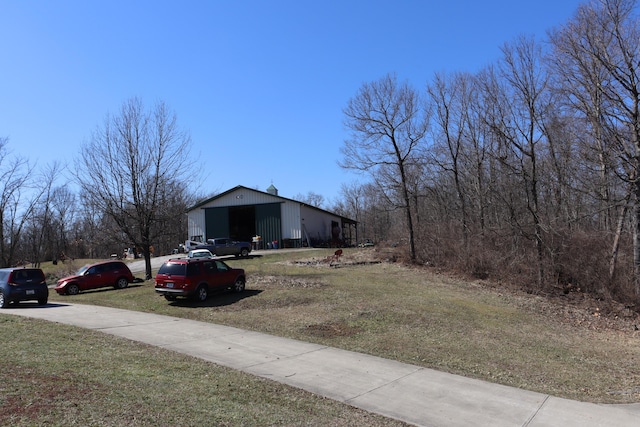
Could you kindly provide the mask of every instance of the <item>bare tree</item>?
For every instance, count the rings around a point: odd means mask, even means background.
[[[472,139],[471,130],[472,126],[471,119],[472,110],[471,105],[474,94],[474,87],[473,80],[470,75],[458,73],[448,77],[441,74],[436,75],[433,83],[427,86],[427,90],[434,105],[434,140],[437,146],[434,152],[435,163],[447,173],[451,174],[455,188],[463,239],[464,248],[468,252],[469,238],[469,226],[468,197],[466,187],[468,180],[465,172],[470,166],[467,161],[469,154],[466,145]]]
[[[347,217],[355,219],[358,224],[357,227],[357,238],[364,233],[366,236],[367,229],[367,225],[363,220],[361,213],[362,212],[364,195],[363,186],[355,182],[348,184],[342,184],[340,191],[343,200],[337,204],[333,209],[333,211]]]
[[[168,212],[162,208],[167,196],[165,190],[169,184],[182,178],[189,153],[190,141],[188,134],[178,128],[176,116],[161,102],[148,112],[138,98],[132,98],[123,104],[118,116],[106,118],[104,124],[94,132],[91,139],[81,150],[82,156],[76,159],[75,175],[82,191],[81,197],[88,200],[100,211],[110,218],[123,236],[122,244],[132,246],[143,253],[146,267],[146,279],[151,279],[151,264],[150,259],[155,238],[160,231],[153,225],[166,219],[164,215],[176,215],[172,210]]]
[[[615,170],[615,175],[628,183],[629,194],[619,196],[620,215],[625,215],[628,200],[633,211],[634,292],[636,296],[640,296],[640,21],[634,13],[636,0],[594,0],[587,4],[580,6],[573,19],[565,26],[551,34],[557,60],[563,68],[559,71],[570,84],[568,91],[576,102],[576,110],[583,112],[591,126],[593,143],[600,158],[600,194],[608,209],[614,205],[614,197],[610,195],[609,170]],[[610,279],[614,275],[620,234],[624,223],[621,217],[618,221],[614,239],[610,265]],[[610,151],[616,154],[618,164],[613,164],[609,156]]]
[[[576,18],[565,25],[549,33],[553,50],[549,56],[551,67],[556,77],[554,90],[561,94],[561,100],[571,112],[576,113],[576,119],[581,122],[582,132],[590,137],[581,139],[585,146],[590,148],[595,155],[599,181],[595,187],[595,192],[601,204],[597,209],[604,229],[611,229],[611,208],[613,204],[609,182],[612,168],[610,157],[611,148],[606,133],[607,126],[604,113],[607,108],[602,88],[606,85],[607,73],[605,67],[591,55],[585,53],[584,43],[588,43],[591,24],[585,20],[583,14],[578,14]]]
[[[316,207],[320,208],[324,205],[325,201],[325,197],[312,191],[310,191],[305,195],[301,194],[297,194],[293,199],[306,204]]]
[[[495,74],[490,73],[484,82],[492,82],[484,88],[487,95],[493,98],[492,109],[487,118],[499,144],[499,150],[497,154],[501,164],[520,181],[523,198],[518,194],[510,192],[511,200],[505,199],[514,208],[522,202],[530,219],[524,223],[519,215],[515,215],[517,226],[520,232],[535,243],[538,275],[537,280],[538,286],[544,283],[544,244],[540,202],[541,170],[541,158],[546,144],[545,123],[551,105],[548,74],[542,66],[542,55],[540,46],[531,38],[521,37],[513,43],[503,45],[503,58],[499,63]]]
[[[101,243],[101,239],[105,230],[100,228],[100,222],[103,216],[93,201],[89,198],[85,198],[78,205],[78,219],[71,233],[70,252],[64,255],[73,258],[95,258]]]
[[[26,226],[39,203],[42,195],[48,187],[49,182],[34,182],[34,169],[26,159],[12,155],[8,148],[8,138],[0,138],[0,264],[5,267],[13,265],[17,262],[25,260],[16,258],[26,255],[23,247],[23,233]]]
[[[416,161],[417,150],[424,140],[428,126],[428,115],[417,92],[406,83],[398,83],[396,75],[388,75],[377,81],[364,84],[344,109],[346,127],[351,131],[350,137],[341,148],[342,159],[339,163],[341,167],[371,174],[374,180],[386,193],[390,200],[397,200],[396,207],[404,210],[409,242],[411,260],[416,261],[415,240],[409,186],[408,166]]]
[[[27,241],[28,257],[34,266],[39,267],[41,261],[52,258],[52,253],[53,243],[55,239],[54,232],[54,220],[52,210],[52,203],[54,191],[54,184],[62,170],[62,166],[58,163],[54,163],[43,171],[37,179],[38,186],[37,190],[40,196],[36,202],[32,214],[28,219],[25,236]]]
[[[54,189],[51,205],[52,212],[55,220],[55,242],[53,250],[53,260],[57,261],[58,259],[66,257],[66,253],[70,247],[71,232],[70,228],[76,221],[76,195],[69,190],[67,186],[61,186]]]
[[[581,6],[573,19],[566,24],[550,32],[550,38],[553,50],[549,57],[551,66],[557,78],[556,90],[562,94],[562,99],[570,111],[575,112],[578,120],[582,124],[582,150],[584,158],[595,164],[598,172],[591,187],[598,204],[595,208],[595,213],[600,219],[600,226],[607,231],[614,229],[612,217],[616,206],[620,206],[618,219],[614,234],[609,265],[609,282],[613,280],[615,274],[620,241],[628,209],[628,203],[633,192],[633,185],[628,185],[626,195],[616,196],[613,184],[616,180],[615,173],[615,144],[617,129],[611,127],[605,111],[614,108],[609,97],[605,96],[604,88],[608,85],[608,72],[604,64],[592,54],[591,41],[601,37],[595,35],[598,25],[594,26],[595,15],[592,6]]]
[[[186,187],[183,182],[172,180],[163,189],[163,193],[161,197],[163,201],[158,221],[154,224],[153,231],[153,235],[156,236],[154,246],[156,253],[168,253],[178,249],[178,242],[184,242],[185,231],[188,228],[186,211],[188,206],[195,204],[196,200]]]

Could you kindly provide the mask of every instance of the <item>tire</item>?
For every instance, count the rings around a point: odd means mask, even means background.
[[[208,296],[208,290],[206,285],[199,285],[194,295],[194,299],[199,302],[203,302],[207,300]]]
[[[79,292],[80,291],[78,285],[76,284],[68,284],[66,288],[66,294],[69,295],[77,295]]]
[[[178,298],[174,295],[165,294],[164,297],[167,301],[174,301]]]
[[[244,291],[245,289],[245,279],[243,278],[237,278],[235,282],[233,287],[233,291],[236,293],[240,293]]]
[[[240,256],[244,257],[248,257],[249,251],[247,248],[242,248],[240,254]]]
[[[125,277],[122,277],[117,280],[115,286],[113,286],[117,289],[123,289],[127,287],[128,287],[129,282],[128,281]]]
[[[9,301],[5,298],[3,293],[0,290],[0,308],[7,308],[9,304]]]
[[[48,301],[48,298],[40,298],[42,299],[38,299],[38,304],[41,305],[47,305]]]

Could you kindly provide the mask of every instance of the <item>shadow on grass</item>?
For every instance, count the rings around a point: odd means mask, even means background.
[[[137,282],[143,284],[130,284],[125,288],[121,289],[117,289],[113,287],[105,287],[96,289],[82,290],[80,291],[79,295],[82,294],[84,295],[89,294],[96,294],[108,292],[122,292],[128,289],[132,289],[141,287],[145,286],[144,282]],[[74,295],[61,294],[60,297],[70,298],[74,298]],[[57,294],[54,290],[52,294]],[[52,291],[50,288],[50,295]]]
[[[190,308],[217,307],[232,305],[246,298],[257,296],[264,291],[260,290],[246,290],[241,293],[221,293],[210,295],[208,299],[202,302],[196,301],[186,298],[178,298],[177,300],[169,302],[170,306]]]
[[[249,254],[248,256],[244,257],[239,256],[229,255],[214,256],[214,259],[218,259],[226,262],[227,261],[233,261],[231,260],[240,261],[245,260],[258,259],[263,257],[263,255],[259,254]]]
[[[41,305],[35,301],[22,301],[20,302],[16,302],[10,303],[8,308],[13,309],[46,309],[53,308],[66,307],[70,304],[55,303],[49,302],[45,305]]]

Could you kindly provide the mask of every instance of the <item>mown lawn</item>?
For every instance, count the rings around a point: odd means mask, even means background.
[[[263,425],[348,426],[402,426],[400,422],[388,419],[290,387],[255,377],[194,358],[93,331],[0,313],[0,355],[4,366],[0,373],[0,426],[252,426]]]

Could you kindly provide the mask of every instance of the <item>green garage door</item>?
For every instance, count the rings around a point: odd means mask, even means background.
[[[256,205],[256,233],[261,236],[265,249],[268,242],[278,241],[279,245],[281,245],[281,238],[282,234],[281,229],[281,214],[280,203],[268,204]]]
[[[228,207],[221,207],[219,208],[205,208],[205,215],[206,239],[211,239],[221,237],[229,237],[229,211]]]

